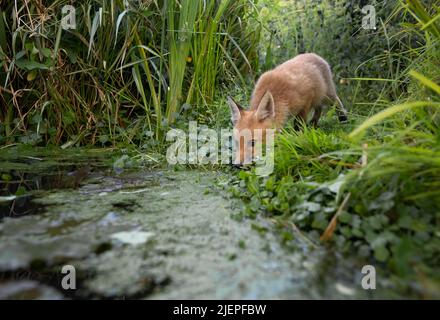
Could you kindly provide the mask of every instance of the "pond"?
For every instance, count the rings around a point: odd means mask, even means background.
[[[290,230],[293,238],[282,240],[271,219],[262,218],[238,220],[235,216],[242,206],[237,199],[232,199],[224,187],[229,182],[229,174],[222,171],[196,170],[175,170],[169,167],[133,167],[128,170],[116,170],[111,164],[112,150],[72,150],[68,151],[16,150],[12,147],[0,152],[0,298],[65,299],[103,298],[108,299],[262,299],[376,298],[401,296],[386,281],[378,280],[378,292],[361,289],[361,264],[355,259],[346,259],[325,248],[315,248],[302,239],[298,231]],[[65,265],[74,266],[76,273],[76,290],[63,289],[62,280],[65,275],[61,271]]]

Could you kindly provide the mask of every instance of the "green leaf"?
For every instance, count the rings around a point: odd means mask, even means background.
[[[10,174],[5,173],[3,174],[2,174],[0,178],[5,182],[8,182],[12,180],[12,178]]]
[[[26,188],[22,186],[19,186],[17,189],[17,191],[15,193],[16,196],[21,196],[26,194]]]
[[[43,56],[47,58],[52,57],[52,51],[48,48],[43,48],[39,51],[43,54]]]
[[[414,222],[414,220],[410,215],[406,214],[407,215],[402,215],[399,219],[397,223],[398,223],[399,227],[406,229],[411,229]]]
[[[356,237],[361,238],[363,237],[363,233],[360,229],[354,228],[352,230],[352,234]]]
[[[30,71],[27,75],[27,81],[31,82],[31,81],[35,80],[36,76],[37,78],[38,72],[37,70],[34,70]]]
[[[339,215],[338,220],[342,223],[350,223],[352,219],[352,217],[349,213],[345,212],[344,212]]]
[[[382,225],[381,222],[380,218],[376,215],[374,216],[368,217],[366,221],[373,230],[380,230]]]
[[[313,202],[305,202],[301,204],[300,207],[305,209],[311,212],[317,212],[321,210],[321,205],[319,203]]]
[[[324,230],[327,226],[328,225],[328,221],[323,213],[319,213],[314,215],[314,219],[312,224],[312,228]]]
[[[247,172],[242,170],[243,171],[240,171],[238,175],[239,179],[244,180],[251,175]]]
[[[28,71],[37,70],[47,70],[49,69],[47,65],[33,61],[31,61],[23,59],[20,59],[16,61],[16,66],[20,68],[21,69]]]
[[[273,176],[267,179],[269,180],[266,181],[266,185],[265,185],[267,190],[272,191],[275,189],[275,179]]]

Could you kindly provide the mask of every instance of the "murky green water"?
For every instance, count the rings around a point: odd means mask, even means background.
[[[34,151],[25,152],[9,149],[0,151],[0,220],[0,298],[64,299],[69,298],[226,299],[253,299],[362,298],[397,297],[392,285],[382,282],[384,286],[372,293],[361,288],[361,265],[341,258],[322,249],[313,249],[298,236],[283,244],[269,219],[238,221],[232,218],[242,205],[229,197],[221,186],[229,181],[226,173],[210,171],[134,168],[116,173],[110,165],[111,151],[88,152],[74,151],[63,153],[40,154]],[[61,285],[63,276],[61,270],[64,265],[73,265],[76,270],[76,290],[64,290]]]

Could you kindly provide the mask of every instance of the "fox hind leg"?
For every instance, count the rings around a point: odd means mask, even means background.
[[[319,106],[314,109],[314,113],[312,118],[311,123],[314,127],[317,127],[318,125],[319,120],[322,114],[322,108],[323,107]]]

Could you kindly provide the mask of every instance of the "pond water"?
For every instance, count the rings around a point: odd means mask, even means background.
[[[128,170],[114,170],[109,161],[112,150],[95,151],[41,152],[34,150],[25,152],[9,148],[0,152],[0,298],[65,299],[109,298],[114,299],[265,299],[374,298],[399,296],[386,281],[375,292],[363,290],[361,286],[361,265],[356,261],[348,261],[323,248],[313,248],[292,231],[292,240],[282,241],[270,219],[238,220],[233,218],[242,205],[230,197],[223,187],[229,180],[228,174],[220,171],[194,170],[176,171],[171,168],[132,168]],[[64,290],[61,285],[64,275],[60,272],[65,265],[72,265],[76,271],[76,290]]]

